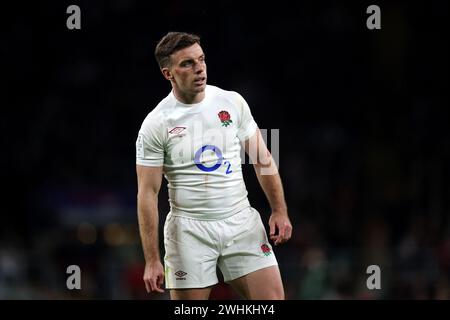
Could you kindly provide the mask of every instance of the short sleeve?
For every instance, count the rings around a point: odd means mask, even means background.
[[[139,131],[138,136],[136,142],[136,164],[146,166],[163,166],[164,162],[164,130],[161,121],[150,119],[146,119],[143,124]]]
[[[236,93],[238,102],[238,107],[240,111],[240,122],[239,122],[237,135],[240,141],[245,141],[251,137],[255,133],[257,128],[257,124],[253,118],[249,106],[245,100],[240,94]]]

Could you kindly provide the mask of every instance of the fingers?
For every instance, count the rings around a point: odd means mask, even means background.
[[[286,226],[285,221],[282,226],[283,227],[278,227],[279,233],[278,242],[285,240],[285,230]]]
[[[289,222],[285,222],[285,223],[282,229],[281,227],[282,232],[280,232],[280,243],[283,243],[287,241],[291,238],[292,232],[292,227]]]
[[[289,223],[286,227],[286,231],[285,235],[287,241],[288,240],[291,238],[292,234],[292,227]]]
[[[165,291],[160,287],[162,284],[162,276],[160,275],[156,277],[152,277],[149,282],[150,282],[151,292],[157,292],[162,293]]]
[[[279,230],[278,235],[271,235],[270,239],[273,241],[275,245],[281,244],[287,241],[291,238],[292,232],[292,227],[289,221],[284,221],[278,222],[278,221],[275,223],[278,230]]]
[[[151,289],[150,291],[150,285],[148,281],[149,280],[144,279],[145,286],[147,293],[150,293]]]
[[[159,275],[157,279],[157,286],[156,291],[161,292],[159,293],[163,293],[165,291],[162,288],[162,287],[164,280],[164,275]]]
[[[143,279],[145,284],[145,286],[147,293],[156,292],[163,293],[165,289],[161,289],[164,281],[164,273],[160,271],[161,272],[156,272],[146,271],[146,272]]]
[[[151,289],[152,293],[153,291],[157,291],[156,278],[154,277],[152,277],[149,282],[150,282]]]
[[[161,287],[163,285],[164,281],[164,275],[159,275],[157,280],[158,286],[159,287]]]
[[[273,220],[269,220],[270,233],[269,233],[270,235],[270,239],[271,237],[272,241],[275,236],[276,238],[275,233],[275,222]]]
[[[272,220],[270,220],[269,223],[270,230],[269,237],[270,235],[270,240],[277,244],[277,239],[278,241],[279,236],[275,234],[276,232],[276,222]]]

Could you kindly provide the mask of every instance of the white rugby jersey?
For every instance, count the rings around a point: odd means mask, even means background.
[[[163,166],[164,175],[168,182],[169,201],[172,214],[207,220],[223,219],[249,206],[246,187],[243,179],[241,167],[241,147],[240,142],[249,139],[256,131],[257,125],[252,116],[248,105],[241,95],[232,91],[227,91],[207,84],[204,99],[198,104],[184,104],[177,100],[172,92],[151,111],[142,123],[136,143],[136,164],[146,166]]]

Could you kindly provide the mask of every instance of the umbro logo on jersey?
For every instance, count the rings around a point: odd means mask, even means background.
[[[179,134],[186,129],[186,127],[182,127],[178,126],[176,127],[175,127],[170,130],[169,129],[169,134],[179,135],[177,134]]]
[[[181,270],[180,270],[176,272],[175,273],[176,277],[177,276],[176,280],[186,280],[185,275],[186,277],[187,273]]]

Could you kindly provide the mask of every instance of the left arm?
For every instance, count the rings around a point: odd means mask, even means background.
[[[258,180],[270,204],[272,212],[269,220],[270,234],[270,239],[277,245],[285,242],[290,239],[292,232],[292,226],[288,214],[281,179],[276,164],[263,139],[259,129],[257,129],[255,133],[247,140],[244,143],[245,150],[253,164]]]

